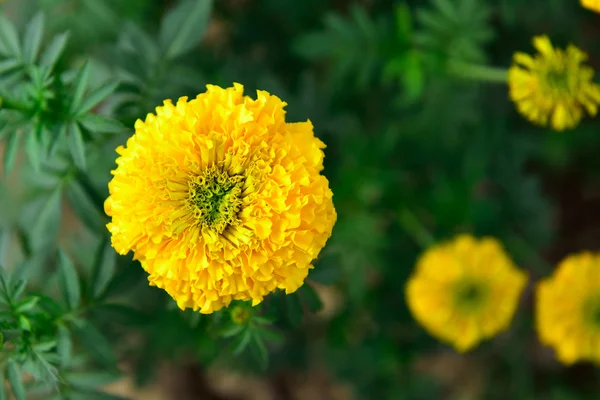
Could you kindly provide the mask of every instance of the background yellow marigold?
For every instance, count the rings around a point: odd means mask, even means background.
[[[594,70],[589,66],[584,64],[588,55],[570,44],[565,51],[553,47],[548,36],[536,36],[532,42],[539,53],[534,56],[519,52],[514,55],[514,61],[508,72],[508,81],[511,99],[514,101],[519,112],[530,121],[541,126],[551,125],[553,129],[560,131],[574,127],[579,124],[585,110],[594,117],[600,103],[600,86],[593,82]]]
[[[581,5],[584,7],[589,9],[593,11],[600,12],[600,0],[581,0]]]
[[[600,364],[600,254],[588,252],[568,256],[558,266],[554,274],[538,284],[536,295],[536,324],[539,337],[541,342],[555,349],[559,360],[566,364],[571,364],[578,360],[589,360]]]
[[[476,346],[482,340],[493,336],[508,328],[527,280],[526,274],[518,269],[511,261],[498,241],[492,238],[485,238],[478,240],[469,235],[459,235],[453,240],[429,248],[418,261],[415,272],[407,283],[406,295],[409,308],[416,320],[438,339],[451,344],[460,352],[464,352]]]
[[[121,255],[131,251],[148,273],[150,283],[166,290],[182,309],[190,307],[203,313],[210,313],[228,305],[233,300],[252,300],[253,305],[260,303],[265,295],[279,288],[291,294],[302,285],[315,259],[331,234],[336,216],[327,179],[322,174],[325,145],[315,137],[311,122],[286,123],[284,107],[286,103],[264,91],[258,91],[257,100],[243,95],[243,86],[236,84],[227,90],[208,84],[206,92],[189,101],[184,96],[174,105],[168,100],[144,121],[138,120],[135,125],[135,134],[117,150],[119,157],[109,186],[110,196],[105,203],[105,211],[113,220],[107,226],[111,233],[113,246]]]

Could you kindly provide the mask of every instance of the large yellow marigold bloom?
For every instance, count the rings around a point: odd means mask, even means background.
[[[542,343],[555,348],[559,360],[566,364],[571,364],[578,360],[588,360],[600,364],[600,254],[587,252],[568,256],[560,263],[552,276],[538,283],[536,293],[536,324],[539,337]]]
[[[527,280],[526,274],[517,268],[509,258],[499,242],[492,238],[476,239],[469,235],[460,235],[452,240],[429,248],[419,259],[414,273],[407,283],[406,296],[409,308],[415,319],[433,336],[452,345],[460,352],[468,351],[485,339],[491,337],[508,328]]]
[[[514,55],[513,63],[508,72],[508,81],[511,99],[515,102],[518,111],[530,121],[541,126],[551,125],[553,129],[560,131],[575,127],[583,117],[584,110],[593,116],[597,113],[597,109],[600,102],[600,86],[592,82],[594,72],[592,68],[584,64],[587,59],[587,55],[573,45],[569,45],[565,51],[554,48],[547,36],[536,36],[533,41],[534,47],[540,52],[534,56],[519,52]]]
[[[581,0],[581,5],[584,7],[589,9],[593,11],[600,12],[600,0]]]
[[[243,85],[236,84],[227,90],[209,84],[206,91],[190,101],[184,96],[174,105],[168,100],[144,121],[138,120],[135,125],[135,134],[116,151],[120,155],[109,186],[110,196],[105,203],[105,211],[113,220],[107,226],[112,235],[112,245],[120,255],[131,251],[148,273],[150,284],[164,289],[174,298],[181,309],[192,308],[203,313],[211,313],[227,305],[233,300],[252,300],[253,305],[260,303],[267,294],[279,288],[291,294],[302,285],[315,259],[331,234],[336,216],[327,179],[322,175],[325,144],[315,137],[311,122],[286,123],[284,107],[286,103],[264,91],[257,91],[257,100],[243,95]]]

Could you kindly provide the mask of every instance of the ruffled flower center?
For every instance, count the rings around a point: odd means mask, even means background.
[[[197,224],[203,228],[207,228],[219,234],[221,234],[230,226],[239,224],[238,214],[242,206],[242,195],[244,179],[244,175],[229,175],[229,173],[220,169],[217,165],[207,168],[201,175],[191,176],[188,185],[188,193],[187,206],[192,212]]]
[[[454,303],[457,309],[467,313],[475,311],[481,308],[485,301],[486,295],[485,287],[481,284],[472,280],[461,280],[456,285],[454,292]]]

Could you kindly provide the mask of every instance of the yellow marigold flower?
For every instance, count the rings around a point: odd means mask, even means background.
[[[593,11],[600,12],[600,0],[581,0],[581,5],[584,7],[589,9]]]
[[[527,280],[526,274],[517,268],[506,254],[501,244],[495,238],[485,238],[478,240],[470,235],[460,235],[452,240],[429,248],[419,259],[414,273],[407,283],[406,296],[409,309],[417,321],[433,336],[452,345],[460,352],[466,352],[485,340],[508,328]]]
[[[565,364],[571,364],[578,360],[588,360],[600,364],[600,253],[583,252],[566,257],[560,264],[552,276],[538,283],[536,293],[536,323],[538,335],[542,343],[552,347],[556,350],[558,359]]]
[[[536,36],[533,41],[534,46],[540,53],[534,56],[519,52],[514,55],[513,63],[508,72],[508,81],[511,99],[515,102],[519,112],[533,123],[543,126],[550,124],[554,130],[560,131],[575,127],[580,121],[583,115],[584,109],[593,116],[597,113],[597,109],[600,102],[600,86],[592,82],[594,74],[593,69],[584,63],[587,59],[587,55],[573,45],[569,45],[565,51],[554,48],[547,36]]]
[[[322,175],[325,144],[314,136],[312,122],[286,123],[284,107],[286,103],[264,91],[257,91],[257,100],[243,95],[243,85],[236,84],[226,89],[207,84],[207,91],[190,101],[182,96],[174,106],[169,99],[144,121],[135,122],[135,133],[125,145],[117,148],[119,156],[109,187],[110,196],[105,203],[105,211],[113,220],[107,226],[112,235],[112,244],[118,253],[125,254],[131,250],[149,275],[150,284],[164,289],[174,298],[181,309],[192,308],[203,313],[211,313],[228,305],[233,300],[252,300],[253,305],[260,303],[267,294],[279,288],[291,294],[302,285],[315,259],[331,234],[336,215],[327,178]]]

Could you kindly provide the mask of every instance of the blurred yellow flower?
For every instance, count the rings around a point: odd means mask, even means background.
[[[470,235],[460,235],[451,241],[430,247],[419,259],[414,273],[407,283],[406,296],[409,308],[416,320],[432,335],[440,340],[451,344],[460,352],[466,352],[485,340],[508,328],[527,280],[526,274],[517,268],[509,258],[500,243],[494,238],[476,239]]]
[[[508,71],[508,81],[511,99],[515,102],[518,111],[530,121],[542,126],[551,125],[553,129],[560,131],[575,127],[580,121],[583,115],[584,109],[593,116],[597,113],[597,109],[600,102],[600,86],[592,82],[594,72],[592,68],[584,64],[587,59],[587,55],[573,45],[569,45],[565,51],[554,48],[547,36],[538,36],[533,39],[534,46],[540,53],[533,56],[519,52],[514,55],[513,64]]]
[[[581,5],[584,7],[589,9],[593,11],[600,12],[600,0],[581,0]]]
[[[112,235],[112,245],[120,255],[132,251],[148,274],[150,283],[164,289],[174,298],[181,309],[192,308],[203,313],[211,313],[228,305],[233,300],[252,300],[253,305],[260,303],[264,296],[278,288],[292,294],[302,285],[315,259],[331,234],[336,215],[327,179],[322,174],[325,144],[315,137],[311,122],[286,123],[284,107],[286,103],[264,91],[258,91],[256,100],[243,95],[243,85],[236,84],[226,89],[208,84],[207,91],[190,101],[184,96],[174,106],[169,99],[144,121],[135,122],[135,134],[116,150],[119,156],[109,187],[110,196],[105,203],[105,211],[113,219],[107,226]]]
[[[538,283],[536,293],[536,324],[539,337],[542,343],[552,347],[556,350],[558,359],[565,364],[571,364],[578,360],[588,360],[600,364],[600,253],[583,252],[566,257],[560,264],[552,276]]]

